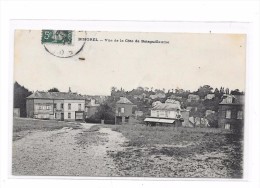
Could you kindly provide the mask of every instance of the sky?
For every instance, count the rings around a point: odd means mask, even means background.
[[[182,88],[186,90],[196,91],[201,85],[208,85],[220,88],[221,86],[244,91],[245,87],[246,49],[246,36],[239,34],[202,34],[180,33],[146,33],[134,32],[130,33],[124,32],[86,32],[86,38],[95,38],[99,41],[86,41],[82,49],[77,55],[67,58],[60,58],[53,55],[46,50],[41,42],[41,31],[37,30],[17,30],[15,33],[14,56],[14,80],[32,91],[41,90],[46,90],[55,87],[62,91],[68,91],[70,87],[73,92],[91,95],[110,95],[111,87],[113,86],[127,90],[131,90],[139,86],[157,89],[169,89]],[[50,51],[57,49],[66,49],[66,45],[48,44],[47,47]],[[167,41],[167,44],[155,43],[151,44],[147,43],[141,43],[141,40],[152,40]],[[73,41],[72,48],[76,48],[80,44],[77,41],[77,31],[73,36]],[[113,42],[105,42],[105,39],[111,39]],[[120,39],[125,42],[114,42],[115,39],[120,41]]]

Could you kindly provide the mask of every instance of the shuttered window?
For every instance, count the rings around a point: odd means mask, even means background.
[[[226,117],[227,119],[231,119],[231,110],[227,110],[226,113]]]

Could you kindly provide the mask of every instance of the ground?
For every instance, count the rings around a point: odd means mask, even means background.
[[[13,175],[21,175],[42,176],[46,175],[65,176],[112,176],[153,177],[194,178],[242,178],[243,174],[242,165],[242,158],[243,144],[241,135],[235,134],[218,129],[192,128],[156,127],[148,127],[141,125],[98,125],[82,123],[77,123],[57,122],[45,120],[38,120],[14,118],[13,151],[13,162],[12,171]]]

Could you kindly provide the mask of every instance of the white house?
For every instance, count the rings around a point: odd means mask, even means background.
[[[41,92],[37,91],[31,95],[27,97],[26,105],[27,117],[39,119],[51,119],[71,121],[80,120],[84,120],[85,100],[81,95],[75,93],[67,92]]]
[[[151,109],[151,115],[144,120],[148,125],[152,125],[171,124],[175,126],[186,126],[186,123],[188,126],[189,120],[189,111],[181,109],[180,105],[181,104],[177,101],[173,102],[165,103],[158,104]]]

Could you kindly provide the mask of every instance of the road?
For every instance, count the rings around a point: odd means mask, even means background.
[[[81,129],[64,128],[59,130],[51,131],[40,131],[34,132],[19,140],[13,142],[13,157],[12,174],[19,176],[86,176],[119,176],[119,172],[116,167],[111,157],[106,153],[109,151],[117,151],[122,149],[121,145],[125,140],[121,133],[115,132],[108,128],[101,128],[99,131],[100,135],[107,141],[105,143],[97,145],[92,145],[84,147],[79,146],[76,138],[85,131],[94,125],[83,123]]]

